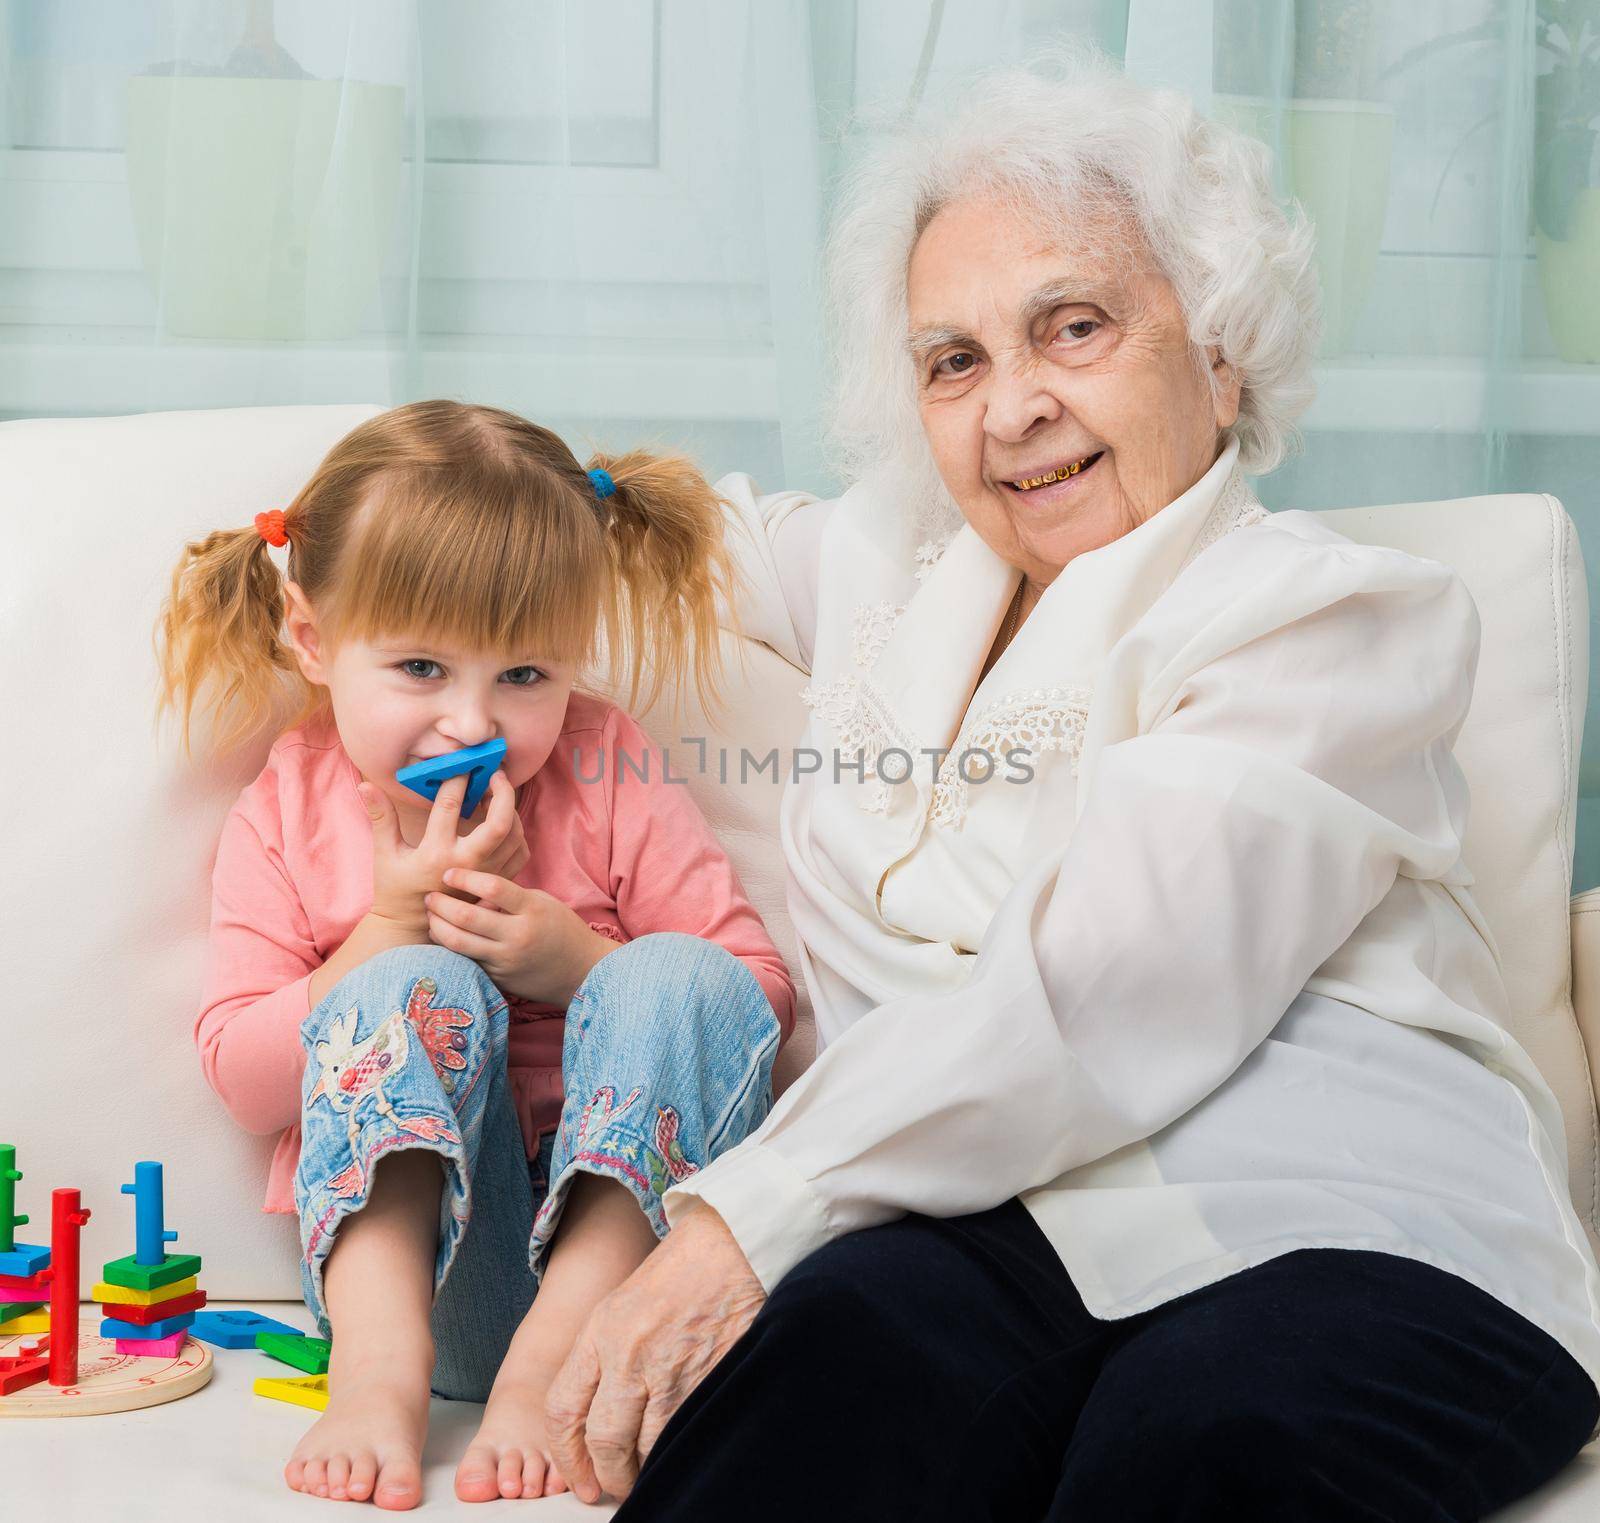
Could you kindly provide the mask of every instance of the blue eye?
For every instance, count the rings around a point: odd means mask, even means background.
[[[520,666],[508,670],[504,675],[507,679],[511,679],[510,684],[514,686],[531,687],[543,680],[543,674],[537,668],[530,666]],[[520,681],[518,674],[522,674]]]
[[[420,673],[411,669],[416,667],[433,668],[438,667],[438,663],[427,658],[416,658],[400,663],[400,669],[407,675],[421,681],[428,679],[429,674],[425,672]]]

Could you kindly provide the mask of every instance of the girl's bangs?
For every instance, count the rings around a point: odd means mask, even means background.
[[[454,481],[447,490],[414,490],[419,483],[388,483],[377,499],[364,506],[342,550],[343,564],[331,581],[338,594],[326,612],[334,639],[415,638],[469,650],[504,652],[509,659],[540,659],[581,665],[592,656],[606,569],[604,541],[558,493],[543,492],[531,502],[526,480],[511,484],[504,477],[477,483]]]

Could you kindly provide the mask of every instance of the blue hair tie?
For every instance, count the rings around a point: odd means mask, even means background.
[[[593,486],[594,492],[597,499],[604,500],[614,495],[617,489],[614,481],[610,474],[602,468],[592,468],[587,473]]]

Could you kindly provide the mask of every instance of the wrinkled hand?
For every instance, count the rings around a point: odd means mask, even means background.
[[[373,912],[416,931],[426,931],[428,915],[424,896],[443,887],[445,872],[454,866],[514,876],[526,864],[529,854],[511,783],[499,769],[492,776],[482,820],[470,825],[460,815],[467,784],[465,774],[449,779],[439,789],[431,805],[422,839],[412,848],[403,839],[395,806],[382,790],[364,781],[357,787],[373,831]]]
[[[474,903],[439,892],[429,893],[425,900],[429,937],[437,944],[474,959],[505,994],[542,1003],[569,1005],[587,974],[602,957],[619,949],[619,944],[591,930],[570,907],[544,891],[518,885],[493,872],[448,868],[442,878],[447,888],[465,890]]]
[[[750,1325],[766,1298],[762,1285],[721,1216],[699,1201],[625,1282],[597,1305],[546,1396],[546,1431],[556,1467],[583,1501],[593,1504],[603,1490],[620,1499],[629,1495],[641,1465],[674,1412]]]

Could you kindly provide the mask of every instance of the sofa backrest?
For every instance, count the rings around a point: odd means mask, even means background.
[[[22,986],[14,998],[0,1138],[19,1145],[21,1240],[47,1239],[50,1189],[74,1185],[93,1214],[83,1237],[84,1272],[132,1250],[133,1200],[118,1193],[138,1159],[162,1160],[175,1249],[202,1255],[201,1285],[219,1300],[298,1297],[294,1222],[259,1210],[274,1138],[243,1135],[202,1080],[192,1034],[203,964],[211,861],[223,814],[263,760],[269,735],[226,762],[182,760],[170,726],[154,736],[151,626],[182,543],[289,501],[329,445],[376,408],[293,407],[0,424],[0,495],[12,531],[0,624],[12,657],[5,682],[12,712],[23,719],[2,763],[11,820],[0,946]],[[1569,522],[1548,499],[1499,498],[1332,515],[1341,532],[1450,560],[1478,598],[1486,633],[1477,699],[1460,747],[1476,799],[1468,857],[1512,982],[1519,1035],[1555,1087],[1566,1112],[1575,1196],[1594,1187],[1593,1108],[1568,996],[1566,885],[1570,869],[1575,760],[1585,687],[1584,584]],[[640,715],[718,831],[802,990],[802,1028],[780,1061],[780,1086],[809,1060],[809,1012],[783,893],[776,820],[781,789],[755,771],[743,786],[719,781],[718,747],[736,780],[740,750],[786,758],[803,725],[802,675],[764,647],[728,641],[730,709],[713,725],[696,711]],[[702,770],[680,736],[703,738],[710,763]]]
[[[1511,1029],[1557,1095],[1565,1122],[1570,1194],[1600,1254],[1600,1165],[1595,1094],[1573,1005],[1569,907],[1577,810],[1578,767],[1588,689],[1589,633],[1587,580],[1575,526],[1559,502],[1546,494],[1522,494],[1331,511],[1322,516],[1332,528],[1358,542],[1384,545],[1447,564],[1461,577],[1480,611],[1482,642],[1472,706],[1455,748],[1470,787],[1471,804],[1464,856],[1476,880],[1471,890],[1498,945],[1511,1004]]]

